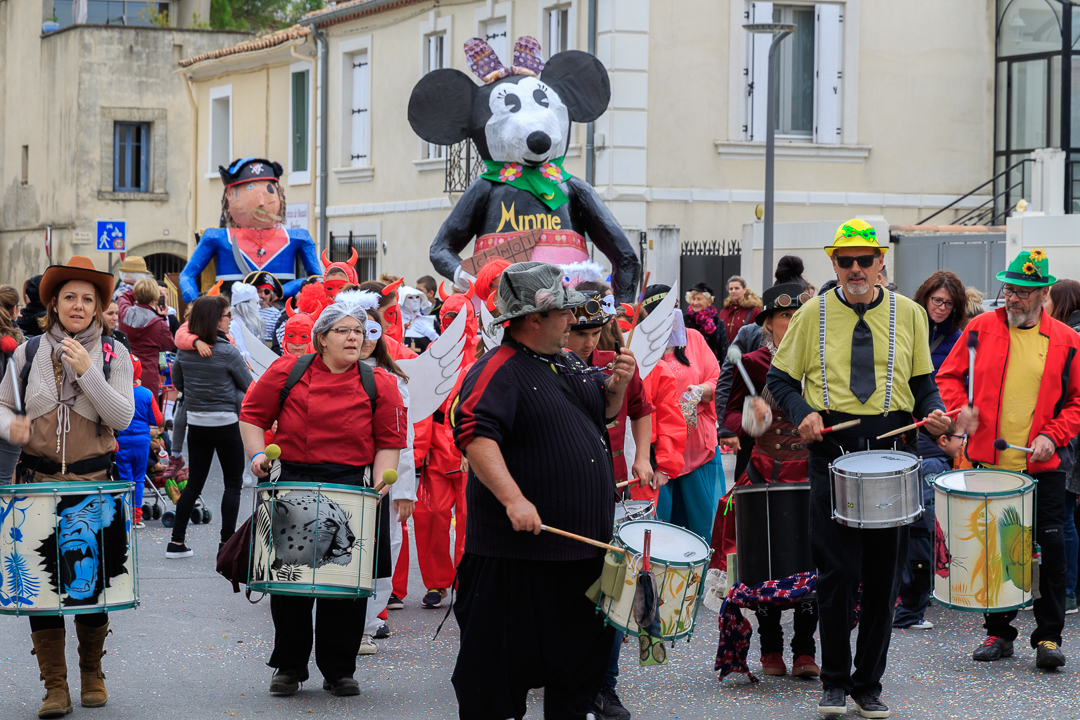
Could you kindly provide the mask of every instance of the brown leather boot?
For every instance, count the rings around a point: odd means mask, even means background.
[[[108,697],[104,682],[105,676],[102,670],[101,658],[105,655],[104,642],[109,632],[109,622],[98,628],[85,627],[76,620],[74,624],[79,642],[78,649],[79,654],[81,703],[83,707],[91,708],[105,706]]]
[[[32,653],[37,657],[41,679],[47,692],[43,698],[44,702],[38,713],[39,718],[59,718],[73,711],[67,681],[67,669],[65,651],[65,630],[61,628],[33,632],[31,636],[34,646]]]

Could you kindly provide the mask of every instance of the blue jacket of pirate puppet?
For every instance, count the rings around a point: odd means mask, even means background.
[[[309,275],[321,275],[322,271],[313,239],[305,229],[284,229],[285,199],[279,181],[283,169],[280,164],[263,159],[244,158],[234,162],[229,168],[218,167],[224,185],[222,218],[225,227],[206,230],[179,277],[184,302],[193,302],[199,294],[198,277],[211,261],[215,262],[216,279],[231,287],[232,282],[240,281],[252,271],[264,271],[273,275],[281,282],[286,296],[295,295],[304,279],[295,277],[295,263],[298,255]]]
[[[472,71],[484,84],[479,86],[460,70],[442,69],[426,74],[413,88],[407,117],[416,134],[428,142],[450,146],[470,138],[488,169],[468,187],[443,224],[430,247],[430,259],[436,270],[463,288],[494,250],[513,261],[528,259],[563,265],[589,260],[585,236],[612,262],[612,286],[618,301],[631,301],[641,264],[619,224],[592,187],[563,168],[573,122],[592,122],[607,109],[611,93],[607,71],[596,57],[580,51],[559,52],[544,62],[538,41],[528,36],[516,40],[512,65],[505,67],[485,40],[473,37],[464,46]],[[475,239],[474,257],[465,261],[471,270],[462,266],[461,252]]]

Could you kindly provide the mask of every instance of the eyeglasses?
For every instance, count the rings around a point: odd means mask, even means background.
[[[1008,300],[1015,296],[1021,300],[1026,300],[1030,297],[1032,293],[1036,292],[1039,289],[1023,290],[1018,290],[1006,286],[1002,288],[1002,293]]]
[[[843,269],[851,269],[856,262],[861,268],[866,269],[870,268],[874,263],[878,259],[879,255],[847,256],[834,256],[834,259],[839,267]]]
[[[777,297],[774,301],[774,306],[778,307],[787,308],[796,303],[801,306],[807,302],[811,296],[809,292],[805,292],[795,298],[793,298],[787,294],[783,294]]]
[[[365,329],[361,328],[347,327],[340,327],[336,328],[331,328],[329,331],[343,338],[349,335],[364,336],[366,335]]]
[[[954,307],[954,303],[950,301],[943,300],[937,297],[931,297],[930,299],[933,304],[937,307],[943,307],[950,310]]]
[[[222,314],[223,319],[224,318],[228,318],[232,319],[233,315],[230,310],[230,312],[226,312]]]

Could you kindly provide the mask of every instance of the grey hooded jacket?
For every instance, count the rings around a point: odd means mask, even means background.
[[[184,395],[185,408],[189,412],[239,412],[244,395],[253,379],[240,353],[227,339],[219,335],[213,347],[213,354],[205,359],[195,350],[179,350],[172,374],[174,384]]]

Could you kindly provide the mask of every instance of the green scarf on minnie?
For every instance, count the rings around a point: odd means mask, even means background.
[[[485,160],[488,170],[481,177],[494,182],[506,184],[531,193],[543,202],[549,209],[554,210],[566,203],[568,198],[558,184],[573,177],[562,167],[565,157],[560,157],[536,167],[526,166],[516,162],[500,162]]]

